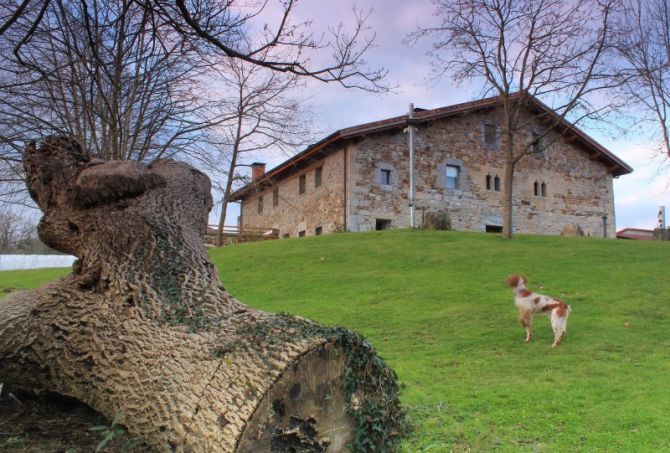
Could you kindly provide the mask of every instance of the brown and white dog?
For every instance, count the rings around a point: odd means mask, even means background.
[[[549,314],[551,323],[554,334],[554,340],[552,347],[558,346],[566,332],[568,317],[571,311],[571,307],[564,302],[548,296],[537,294],[531,291],[526,287],[527,281],[522,275],[512,275],[506,279],[505,284],[514,289],[515,294],[514,301],[519,311],[519,320],[526,330],[527,335],[525,341],[530,341],[532,336],[531,327],[533,314]]]

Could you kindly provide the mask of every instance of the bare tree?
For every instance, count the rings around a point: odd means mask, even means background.
[[[65,0],[53,0],[46,6],[43,19],[30,34],[30,41],[22,44],[21,39],[28,31],[21,21],[5,35],[0,47],[0,55],[5,63],[0,79],[0,155],[3,159],[3,201],[15,200],[12,196],[18,192],[17,181],[22,181],[23,175],[19,164],[23,145],[30,140],[56,133],[73,136],[91,152],[105,159],[150,161],[158,158],[179,155],[184,159],[197,148],[192,144],[205,141],[207,128],[226,119],[221,109],[206,94],[205,77],[212,68],[207,58],[167,25],[154,26],[152,14],[132,0],[114,0],[94,5],[90,11],[82,3]]]
[[[554,127],[567,119],[576,122],[584,118],[596,116],[604,107],[596,107],[590,100],[590,95],[608,85],[612,79],[604,69],[604,58],[610,49],[612,16],[617,0],[578,0],[567,2],[560,0],[434,0],[438,25],[421,29],[412,35],[412,39],[429,39],[433,42],[430,53],[435,65],[435,77],[449,76],[459,83],[466,82],[481,84],[483,93],[500,95],[502,115],[501,129],[505,162],[504,184],[503,233],[507,239],[513,236],[513,184],[515,168],[519,161],[525,157],[542,151],[542,141]],[[533,97],[547,102],[554,111],[551,115],[529,117],[525,113]],[[538,122],[544,123],[544,129],[529,140],[527,136],[528,127]]]
[[[72,135],[94,153],[108,159],[135,160],[149,160],[177,153],[202,136],[198,134],[217,117],[214,104],[203,96],[202,75],[212,70],[206,59],[167,26],[152,28],[152,15],[132,0],[115,0],[95,5],[95,11],[82,10],[79,3],[66,0],[52,0],[40,25],[32,32],[30,42],[18,47],[18,40],[26,31],[17,26],[3,47],[7,76],[0,88],[3,94],[0,120],[5,127],[2,135],[4,143],[13,144],[21,137],[59,133]]]
[[[218,72],[230,58],[279,73],[378,91],[386,91],[383,80],[385,70],[367,70],[363,57],[375,38],[366,25],[367,14],[354,9],[354,23],[348,27],[338,23],[326,35],[314,37],[307,23],[294,23],[295,1],[257,2],[213,0],[193,1],[133,0],[27,0],[17,4],[3,3],[0,8],[0,56],[3,60],[0,78],[0,200],[15,201],[21,189],[16,183],[22,181],[21,154],[25,143],[39,136],[64,133],[75,136],[87,149],[106,158],[147,160],[180,154],[183,160],[219,167],[212,159],[219,152],[209,141],[212,126],[227,121],[227,104],[212,99],[209,86]],[[270,9],[280,14],[270,16]]]
[[[257,1],[229,0],[135,0],[133,4],[141,5],[152,17],[147,27],[155,33],[165,24],[185,39],[206,44],[216,57],[226,56],[239,59],[277,71],[315,78],[327,82],[337,82],[345,86],[385,91],[388,87],[384,83],[386,71],[382,69],[372,70],[367,67],[363,56],[373,46],[374,38],[366,24],[369,14],[354,9],[355,19],[352,27],[347,27],[343,23],[330,27],[328,36],[315,37],[309,30],[310,22],[294,23],[296,0]],[[32,39],[32,35],[45,19],[45,12],[55,0],[24,0],[19,3],[0,5],[0,37],[16,29],[19,40],[14,47],[18,50]],[[97,11],[104,2],[100,0],[71,0],[70,5],[79,5],[84,12]],[[330,54],[331,59],[324,63],[313,63],[314,51]],[[89,21],[85,24],[88,38],[95,37],[94,30]],[[267,16],[271,9],[274,20],[267,22]],[[254,28],[260,29],[260,33],[252,34]],[[94,13],[86,17],[96,17]]]
[[[640,113],[642,121],[655,123],[656,127],[651,129],[651,138],[658,140],[659,148],[670,157],[670,2],[666,0],[629,0],[617,25],[618,39],[617,46],[620,58],[616,61],[620,62],[618,78],[622,84],[616,95],[625,97],[628,106]]]
[[[21,242],[29,239],[35,230],[35,225],[14,209],[13,210],[11,205],[6,204],[0,207],[0,251],[5,251],[16,248]]]
[[[229,197],[235,182],[245,179],[237,171],[239,167],[248,165],[243,158],[248,155],[255,155],[260,151],[268,150],[291,153],[297,148],[311,142],[315,136],[313,126],[307,117],[307,113],[296,98],[298,88],[302,86],[300,78],[293,74],[284,74],[277,72],[270,72],[261,67],[242,60],[229,59],[221,71],[221,78],[227,89],[226,103],[233,119],[219,126],[224,139],[224,150],[228,164],[226,174],[226,181],[222,188],[223,196],[217,236],[217,246],[223,245],[223,234]]]

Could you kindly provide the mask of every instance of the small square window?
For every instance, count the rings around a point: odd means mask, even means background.
[[[459,189],[460,185],[460,167],[453,165],[446,165],[446,182],[445,187],[451,190],[455,190]]]
[[[277,207],[278,206],[279,198],[279,192],[278,188],[274,188],[273,191],[273,207]]]
[[[300,195],[305,194],[306,190],[306,175],[304,174],[299,177],[299,193]]]
[[[496,144],[497,140],[497,126],[494,124],[484,124],[484,140],[485,144],[491,146]]]
[[[383,185],[391,185],[392,178],[391,180],[392,173],[392,170],[388,169],[381,169],[380,172],[380,183]]]
[[[321,186],[322,184],[322,179],[323,167],[321,166],[315,169],[315,188],[317,188]]]
[[[544,152],[546,151],[544,145],[544,141],[542,137],[543,135],[542,133],[537,131],[533,131],[531,135],[531,149],[532,153],[539,157],[544,157]]]
[[[391,220],[387,219],[376,219],[375,225],[375,229],[378,230],[387,230],[391,229]]]
[[[298,236],[301,237],[305,237],[306,233],[303,229],[302,231],[299,231]]]
[[[315,228],[315,235],[318,236],[322,235],[322,227],[320,226]]]
[[[261,196],[259,196],[257,204],[257,210],[258,214],[262,214],[263,212],[263,197]]]

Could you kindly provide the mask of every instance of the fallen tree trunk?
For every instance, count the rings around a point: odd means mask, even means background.
[[[24,158],[29,191],[44,213],[38,228],[41,239],[51,247],[78,256],[73,273],[38,290],[13,293],[0,302],[0,382],[53,391],[79,399],[111,419],[123,413],[123,425],[150,445],[165,451],[380,451],[392,449],[403,432],[403,415],[399,406],[395,374],[385,365],[367,342],[348,330],[325,327],[301,318],[265,313],[243,305],[226,292],[201,243],[211,202],[209,178],[187,165],[164,159],[148,166],[132,162],[104,162],[91,157],[73,140],[51,137],[40,148],[29,146]]]

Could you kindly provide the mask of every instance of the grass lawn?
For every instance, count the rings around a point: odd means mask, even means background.
[[[670,372],[670,286],[667,275],[670,243],[522,236],[508,242],[495,235],[446,232],[390,231],[336,235],[248,244],[211,251],[227,289],[245,303],[264,310],[289,312],[331,324],[344,325],[367,336],[396,371],[404,387],[401,397],[414,430],[401,446],[405,452],[483,451],[655,451],[670,450],[670,391],[667,383]],[[573,306],[567,335],[560,348],[551,349],[552,334],[547,318],[535,318],[533,343],[523,344],[524,332],[517,320],[511,291],[501,283],[511,273],[524,273],[531,288],[563,299]],[[0,288],[35,286],[56,276],[59,271],[0,272]]]
[[[29,289],[41,286],[46,283],[71,272],[71,268],[51,268],[47,269],[25,270],[0,271],[0,298],[4,297],[7,293],[16,290]]]

